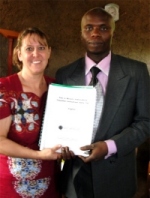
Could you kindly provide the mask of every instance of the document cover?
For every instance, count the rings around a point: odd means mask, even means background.
[[[91,143],[93,128],[93,124],[95,111],[96,93],[96,89],[91,86],[75,86],[61,85],[53,83],[49,85],[47,98],[45,112],[43,120],[43,125],[41,131],[41,135],[39,145],[40,143],[40,151],[44,148],[49,148],[59,144],[63,146],[67,146],[73,151],[75,155],[86,155],[86,152],[80,150],[80,147],[87,145]]]

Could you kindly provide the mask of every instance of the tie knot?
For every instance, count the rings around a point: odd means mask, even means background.
[[[97,76],[97,75],[101,70],[95,66],[90,69],[90,70],[92,74],[92,78],[90,84],[91,85],[95,86],[97,84],[98,80],[96,76]]]
[[[92,74],[93,78],[94,76],[95,78],[100,71],[100,69],[98,67],[94,66],[93,66],[90,70]]]

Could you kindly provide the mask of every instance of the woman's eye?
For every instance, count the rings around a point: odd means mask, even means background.
[[[44,46],[40,46],[39,49],[40,50],[45,50],[45,47]]]
[[[26,47],[26,51],[33,51],[33,48],[32,47],[28,47],[27,49]]]

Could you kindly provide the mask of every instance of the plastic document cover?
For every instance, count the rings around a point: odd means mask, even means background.
[[[56,144],[60,144],[63,146],[68,146],[76,155],[80,155],[87,156],[86,152],[80,150],[80,147],[90,144],[92,136],[93,128],[94,115],[95,111],[96,91],[92,86],[68,86],[56,84],[53,83],[49,85],[46,105],[41,132],[40,143],[39,141],[41,151],[44,148],[49,148],[55,146]]]

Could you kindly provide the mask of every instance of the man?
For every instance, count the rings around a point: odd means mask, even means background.
[[[89,157],[77,156],[70,160],[66,160],[62,173],[62,188],[63,192],[67,198],[132,198],[136,191],[135,148],[148,138],[150,134],[150,128],[149,98],[148,93],[150,88],[148,71],[145,63],[123,57],[112,53],[111,50],[111,45],[115,27],[114,21],[110,14],[101,8],[93,8],[84,14],[81,21],[81,39],[86,50],[86,56],[66,66],[59,69],[56,74],[57,83],[71,85],[89,85],[92,75],[90,69],[96,65],[101,71],[98,73],[97,78],[102,87],[104,99],[103,108],[95,136],[90,145],[84,146],[80,149],[91,151]],[[64,152],[69,156],[67,148]],[[83,124],[85,124],[83,119]]]

